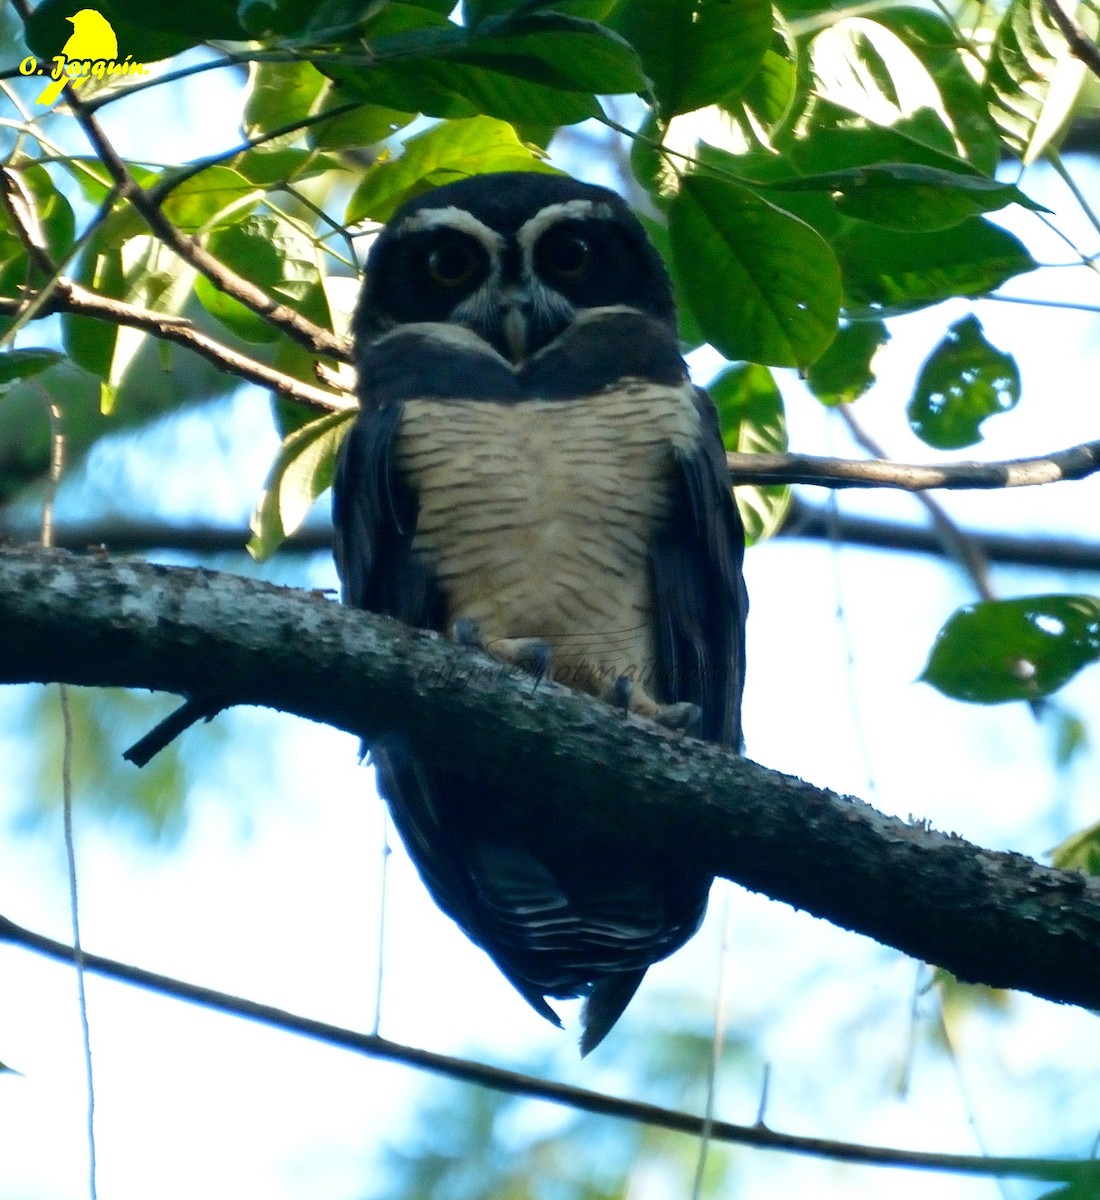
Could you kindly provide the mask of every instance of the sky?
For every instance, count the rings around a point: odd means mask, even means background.
[[[777,1130],[967,1153],[1087,1152],[1100,1102],[1100,1044],[1093,1015],[1017,996],[1004,1009],[953,1014],[954,1061],[941,1052],[934,994],[913,999],[921,972],[906,957],[730,885],[720,884],[704,931],[678,955],[654,968],[614,1039],[628,1039],[686,993],[705,1021],[726,970],[726,1029],[750,1047],[720,1084],[720,1117],[752,1122],[769,1069],[768,1123]],[[228,735],[189,734],[182,753],[192,781],[187,828],[173,845],[150,846],[125,825],[76,816],[83,944],[92,951],[352,1028],[370,1029],[375,1017],[384,828],[382,809],[351,737],[281,715],[243,709],[218,718]],[[934,634],[953,608],[974,598],[970,584],[947,564],[927,558],[778,540],[752,549],[745,567],[752,600],[745,740],[754,759],[990,846],[1038,855],[1096,817],[1096,748],[1060,775],[1051,769],[1050,733],[1021,705],[982,709],[951,702],[917,681]],[[413,1103],[438,1085],[403,1068],[370,1061],[89,977],[100,1197],[122,1200],[263,1196],[272,1200],[366,1200],[381,1187],[385,1149],[408,1141]],[[508,1065],[552,1054],[555,1076],[589,1087],[622,1088],[622,1073],[574,1055],[572,1038],[543,1023],[430,902],[399,847],[389,869],[380,1032],[395,1040]],[[74,1200],[87,1195],[86,1096],[74,973],[6,945],[0,948],[0,1059],[21,1073],[0,1076],[0,1200]],[[247,388],[205,411],[98,448],[62,491],[61,517],[95,508],[242,524],[251,509],[276,446],[265,395]],[[988,423],[985,443],[961,457],[1006,458],[1096,437],[1097,314],[1039,310],[988,301],[977,308],[992,343],[1017,355],[1025,387],[1018,412]],[[26,799],[34,764],[26,718],[41,689],[6,689],[0,705],[0,914],[64,941],[70,912],[60,823],[27,823]],[[753,1152],[739,1156],[740,1194],[753,1200],[800,1189],[821,1197],[926,1196],[930,1181],[917,1173],[885,1172]],[[1100,480],[1036,490],[950,497],[950,511],[975,528],[1094,537]],[[877,365],[879,383],[857,411],[897,458],[936,458],[908,432],[902,406],[917,367],[962,306],[907,317]],[[180,121],[156,91],[143,96],[141,128],[112,112],[131,154],[181,159],[232,143],[235,90],[207,75],[182,109],[221,114],[221,122]],[[793,448],[810,453],[853,453],[845,430],[784,374]],[[1002,594],[1097,589],[1097,579],[995,567],[992,582]],[[1053,270],[1012,284],[1019,295],[1097,300],[1096,279]],[[274,562],[268,575],[305,586],[335,586],[332,563],[320,556]],[[843,510],[920,520],[913,498],[874,492],[841,496]],[[1086,716],[1100,711],[1100,671],[1073,680],[1058,702]],[[1006,216],[1044,261],[1065,261],[1066,249],[1040,237],[1034,217]],[[996,1184],[943,1176],[933,1184],[947,1200],[998,1195]],[[1037,176],[1025,189],[1064,216],[1066,196],[1055,180]],[[1093,165],[1077,177],[1100,206],[1100,174]],[[998,1194],[1023,1200],[1038,1189],[1013,1183]],[[649,1200],[642,1180],[630,1200]],[[908,1093],[895,1087],[908,1064]]]

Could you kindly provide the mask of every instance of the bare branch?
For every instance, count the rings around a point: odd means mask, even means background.
[[[1066,40],[1072,54],[1085,64],[1096,77],[1100,80],[1100,48],[1070,16],[1062,7],[1059,0],[1043,0],[1044,6],[1051,18]]]
[[[91,292],[65,279],[59,279],[48,301],[41,310],[42,315],[64,312],[87,316],[142,330],[161,339],[185,346],[227,372],[307,406],[325,412],[351,406],[354,402],[339,395],[297,380],[229,347],[201,332],[187,319],[143,308]],[[21,301],[0,297],[0,314],[17,314],[21,309]]]
[[[230,526],[113,519],[61,523],[56,527],[53,544],[64,549],[83,551],[93,546],[121,554],[145,553],[168,550],[202,554],[244,552],[251,535],[249,529]],[[931,528],[846,513],[828,514],[821,507],[809,505],[795,498],[787,520],[775,536],[784,539],[836,540],[842,543],[882,550],[943,556],[946,550]],[[965,535],[974,540],[991,561],[1055,570],[1100,571],[1100,543],[1035,535],[1021,536],[988,531],[968,530]],[[311,554],[332,552],[332,531],[328,523],[310,523],[289,535],[280,548],[280,555],[288,553]],[[34,541],[38,531],[34,524],[9,513],[0,517],[0,541],[14,543]]]
[[[104,957],[84,953],[84,969],[154,993],[195,1004],[221,1014],[248,1020],[366,1056],[396,1062],[447,1078],[590,1113],[697,1136],[706,1131],[712,1140],[871,1166],[923,1169],[982,1177],[1013,1177],[1052,1181],[1089,1181],[1100,1172],[1095,1160],[980,1156],[932,1153],[856,1144],[776,1132],[759,1123],[749,1126],[710,1120],[688,1113],[600,1093],[390,1041],[375,1034],[365,1034],[193,984]],[[0,941],[23,947],[65,964],[74,961],[72,948],[0,917]]]
[[[342,361],[350,361],[350,344],[346,338],[340,337],[306,319],[287,306],[274,300],[254,284],[229,269],[194,240],[182,234],[161,211],[151,196],[134,179],[120,157],[105,137],[94,115],[85,108],[76,96],[70,96],[69,101],[99,158],[119,189],[120,195],[132,205],[156,236],[224,293],[231,296],[284,332],[312,353],[326,355]]]
[[[216,679],[220,700],[277,708],[369,738],[398,737],[427,761],[476,775],[506,796],[509,821],[569,823],[580,837],[631,837],[664,851],[677,846],[697,869],[719,875],[948,969],[961,979],[1023,990],[1053,1000],[1100,1008],[1100,880],[1044,867],[1024,856],[983,850],[961,839],[885,816],[864,804],[767,769],[708,744],[676,736],[553,683],[533,688],[529,678],[394,621],[343,608],[318,596],[225,574],[36,550],[0,551],[0,681],[153,688],[203,699]]]
[[[890,487],[913,492],[932,489],[995,489],[1046,484],[1061,481],[1080,480],[1100,471],[1100,439],[1037,457],[988,463],[972,462],[925,464],[906,464],[883,460],[852,460],[796,454],[753,454],[731,453],[726,456],[736,484],[767,484],[782,483],[814,485],[832,488],[862,487]]]
[[[993,601],[996,597],[989,579],[989,564],[978,543],[961,530],[938,500],[924,492],[919,492],[916,497],[928,514],[945,550],[969,576],[980,598]],[[887,458],[881,447],[855,419],[848,406],[842,405],[836,410],[857,443],[870,454],[882,460]]]

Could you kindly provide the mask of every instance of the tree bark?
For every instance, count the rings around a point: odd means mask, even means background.
[[[857,799],[839,796],[704,743],[677,736],[552,683],[533,684],[531,678],[392,620],[343,608],[323,596],[216,572],[36,549],[0,550],[0,682],[148,688],[204,699],[272,707],[373,739],[398,737],[424,758],[467,771],[508,795],[515,822],[572,822],[583,834],[638,839],[719,875],[944,968],[965,980],[1030,992],[1052,1000],[1100,1008],[1100,880],[1043,866],[1025,856],[984,850],[958,837],[886,816]]]

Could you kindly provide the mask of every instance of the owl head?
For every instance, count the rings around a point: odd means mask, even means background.
[[[509,172],[475,176],[447,185],[409,201],[396,212],[372,246],[366,262],[367,278],[355,319],[356,339],[368,342],[400,326],[427,322],[459,324],[474,333],[515,365],[552,343],[585,310],[623,307],[657,319],[675,336],[676,320],[670,283],[663,263],[636,217],[616,193],[557,174]]]

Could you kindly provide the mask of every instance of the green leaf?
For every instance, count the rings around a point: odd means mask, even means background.
[[[277,189],[288,183],[311,178],[330,170],[344,170],[337,159],[314,150],[296,147],[269,148],[265,146],[244,151],[233,160],[233,167],[249,182],[265,189]]]
[[[124,61],[128,55],[134,63],[149,63],[177,54],[209,38],[239,39],[243,34],[235,18],[236,0],[220,0],[200,7],[185,4],[169,5],[153,5],[140,0],[98,0],[94,7],[111,25],[117,37],[119,55]],[[32,12],[26,26],[26,40],[33,51],[44,60],[60,53],[74,29],[68,18],[77,10],[71,0],[44,0]],[[179,27],[189,19],[199,24],[193,30],[185,31]]]
[[[18,379],[25,379],[38,374],[59,362],[64,360],[64,355],[57,351],[45,348],[27,348],[9,349],[0,352],[0,389]]]
[[[821,237],[807,225],[744,187],[700,175],[686,178],[669,209],[669,230],[676,269],[695,317],[708,341],[726,357],[782,366],[805,367],[821,355],[835,335],[841,292],[840,274],[831,250]]]
[[[276,291],[284,279],[289,260],[284,263],[284,253],[290,249],[285,238],[280,237],[280,222],[271,217],[253,217],[241,225],[215,231],[206,241],[206,249],[227,267],[267,291]],[[222,292],[201,274],[195,281],[195,294],[205,309],[240,338],[253,343],[275,342],[280,335],[278,330],[267,321],[232,297]]]
[[[36,163],[13,169],[26,192],[25,201],[31,211],[23,214],[23,220],[37,226],[36,233],[42,237],[52,260],[59,265],[66,260],[75,241],[75,218],[72,207],[55,185],[46,169]],[[5,208],[1,222],[19,242],[21,251],[23,245],[10,224],[10,219]]]
[[[1083,595],[1046,595],[999,601],[982,601],[956,610],[938,634],[921,678],[952,698],[975,703],[991,704],[1019,700],[1034,700],[1058,690],[1082,668],[1100,659],[1100,599]]]
[[[717,406],[724,445],[728,451],[742,453],[781,453],[787,450],[787,431],[782,396],[770,371],[765,367],[753,364],[738,364],[725,369],[708,384],[707,390]],[[785,485],[749,485],[735,484],[735,496],[745,529],[747,543],[751,545],[771,536],[782,524],[790,505],[791,489]]]
[[[812,124],[807,136],[790,142],[788,157],[801,176],[868,166],[875,164],[906,163],[935,167],[953,175],[971,174],[976,178],[986,178],[953,152],[953,147],[944,148],[929,144],[928,130],[937,126],[939,119],[930,110],[922,109],[911,118],[900,120],[888,128],[852,126],[848,124],[836,126],[828,122]],[[828,106],[821,105],[816,112],[820,117]],[[843,118],[842,113],[830,109],[831,114]]]
[[[1078,870],[1090,875],[1100,875],[1100,822],[1096,822],[1064,840],[1051,851],[1051,863],[1055,868],[1067,870]]]
[[[77,280],[101,294],[169,315],[179,314],[191,291],[195,276],[194,270],[185,266],[157,239],[151,236],[132,237],[116,247],[110,227],[103,227],[85,249],[78,266]],[[117,390],[147,335],[143,330],[115,325],[67,313],[62,318],[62,336],[65,349],[72,360],[98,378],[101,384],[101,409],[105,414],[111,412]]]
[[[358,151],[390,137],[413,121],[415,114],[373,104],[364,103],[347,112],[339,113],[322,122],[310,126],[306,133],[307,142],[318,149],[325,150],[353,149]],[[321,111],[338,108],[345,101],[334,88],[330,87],[321,106]]]
[[[404,112],[417,112],[437,118],[469,118],[483,114],[516,124],[555,127],[569,125],[603,115],[594,95],[563,90],[512,77],[502,73],[441,58],[412,58],[401,61],[380,62],[368,71],[332,63],[319,64],[338,83],[341,99],[356,99]]]
[[[177,186],[171,186],[171,173],[167,173],[158,191],[161,195],[166,188],[170,188],[162,204],[162,211],[181,231],[192,233],[240,222],[261,198],[263,192],[237,171],[223,165],[214,165],[186,178]]]
[[[650,241],[661,255],[669,272],[673,290],[678,326],[678,339],[684,352],[696,349],[707,341],[699,328],[684,293],[684,289],[672,257],[671,245],[668,228],[642,213],[637,213],[638,217],[646,231]]]
[[[399,158],[374,164],[366,173],[349,202],[345,217],[346,224],[355,224],[366,219],[385,221],[407,200],[441,184],[485,172],[512,170],[553,171],[534,151],[521,142],[511,124],[483,116],[462,120],[447,121],[407,139]]]
[[[595,95],[642,90],[646,83],[635,54],[626,42],[600,25],[554,13],[490,18],[473,30],[464,30],[444,20],[432,24],[391,21],[394,32],[370,37],[370,49],[375,58],[369,71],[334,63],[318,64],[339,83],[344,98],[358,98],[398,110],[446,118],[486,116],[537,127],[558,127],[602,114]],[[380,17],[407,6],[395,5],[381,11]]]
[[[254,139],[310,116],[316,111],[322,94],[329,85],[329,80],[309,62],[301,61],[288,63],[263,62],[250,64],[242,128],[247,139]]]
[[[1042,0],[1012,0],[998,27],[988,56],[984,88],[989,110],[1005,141],[1028,165],[1036,159],[1068,117],[1086,73],[1085,63],[1068,54],[1064,38],[1052,21]]]
[[[635,48],[651,81],[661,116],[665,119],[738,96],[757,73],[772,42],[772,14],[769,0],[621,0],[607,22]]]
[[[487,68],[546,86],[580,93],[620,94],[646,91],[647,82],[635,51],[627,41],[602,25],[557,13],[545,12],[523,16],[486,19],[447,55],[453,60]]]
[[[855,401],[873,385],[876,378],[872,368],[874,356],[891,337],[882,321],[856,321],[842,324],[835,339],[821,357],[810,366],[806,374],[806,382],[817,399],[828,407]]]
[[[178,706],[176,697],[115,689],[72,688],[68,703],[72,729],[74,802],[85,815],[98,817],[117,837],[125,822],[137,836],[171,844],[186,828],[188,797],[193,794],[191,763],[210,762],[217,750],[229,741],[232,718],[197,725],[182,739],[177,739],[140,772],[122,760],[123,751]],[[46,689],[31,699],[27,720],[35,735],[27,740],[24,770],[29,783],[19,817],[24,824],[52,825],[59,819],[61,803],[56,773],[64,734],[55,697]]]
[[[877,9],[874,20],[896,34],[920,60],[934,80],[957,141],[959,154],[983,174],[993,175],[1000,156],[999,134],[990,116],[981,87],[967,68],[970,57],[969,49],[951,24],[941,14],[925,9],[900,6]]]
[[[928,231],[949,228],[972,216],[993,211],[1014,203],[1034,211],[1049,211],[1029,198],[1016,187],[977,175],[963,174],[915,163],[880,163],[829,172],[771,185],[773,190],[811,191],[822,190],[830,192],[837,207],[845,215],[897,230]]]
[[[907,409],[910,426],[924,442],[939,449],[955,449],[975,444],[981,439],[980,426],[987,417],[1013,409],[1020,397],[1020,377],[1014,357],[989,345],[977,317],[969,315],[951,326],[949,332],[923,364]]]
[[[939,148],[951,153],[955,148],[950,119],[931,73],[905,41],[876,20],[860,16],[844,18],[831,24],[814,38],[811,49],[817,103],[825,102],[847,112],[858,115],[871,125],[891,126],[923,109],[931,110],[937,118]]]
[[[1092,1161],[1079,1163],[1080,1173],[1071,1183],[1041,1194],[1035,1200],[1100,1200],[1100,1166]]]
[[[954,297],[983,295],[995,290],[1011,277],[1035,269],[1037,265],[1016,237],[982,217],[973,217],[947,230],[928,232],[887,231],[867,223],[853,223],[837,235],[832,244],[843,270],[847,306],[856,312],[869,311],[878,316],[907,312]]]
[[[355,410],[349,409],[328,414],[294,431],[283,442],[265,484],[265,489],[251,520],[252,537],[246,549],[258,561],[267,561],[284,539],[299,527],[313,503],[332,483],[336,452],[350,422],[355,417]]]
[[[205,0],[202,5],[183,4],[151,4],[146,0],[106,0],[106,6],[98,6],[106,17],[108,8],[138,27],[154,31],[179,33],[194,36],[201,42],[223,39],[240,40],[248,32],[242,25],[239,18],[240,0]],[[139,56],[134,48],[135,59]]]
[[[798,49],[797,44],[785,23],[780,21],[772,32],[771,44],[756,71],[746,84],[735,102],[725,97],[721,102],[722,107],[745,119],[751,119],[763,130],[771,134],[789,117],[798,94]]]
[[[593,21],[602,21],[614,7],[616,0],[548,0],[538,5],[540,10],[561,12],[571,16]],[[464,0],[463,9],[466,25],[473,27],[493,16],[504,16],[514,11],[517,6],[516,0]]]

